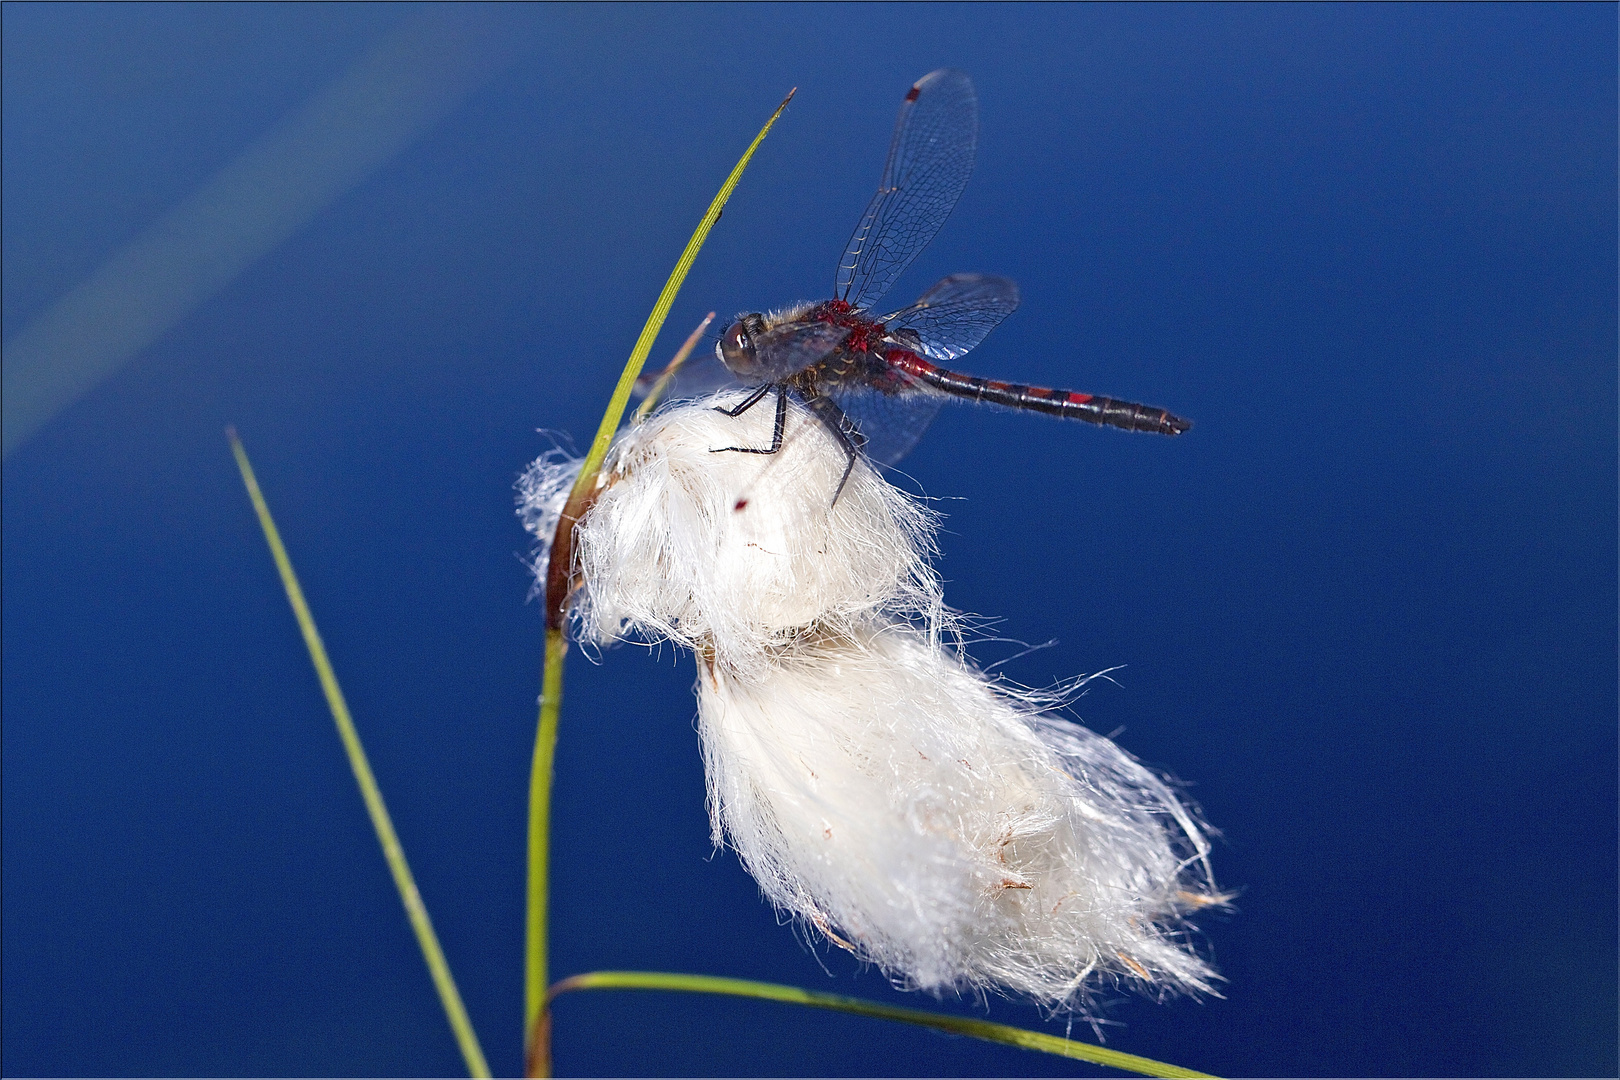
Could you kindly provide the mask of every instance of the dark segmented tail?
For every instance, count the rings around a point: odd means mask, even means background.
[[[1162,409],[1091,394],[1000,382],[952,372],[917,358],[903,366],[908,372],[934,388],[959,397],[1019,409],[1045,413],[1128,430],[1178,435],[1189,429],[1192,423]]]

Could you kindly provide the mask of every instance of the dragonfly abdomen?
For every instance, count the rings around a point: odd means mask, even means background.
[[[1002,382],[949,371],[907,352],[899,357],[891,353],[890,361],[929,386],[954,396],[1001,406],[1065,417],[1128,430],[1177,435],[1189,429],[1192,423],[1162,409],[1097,395]]]

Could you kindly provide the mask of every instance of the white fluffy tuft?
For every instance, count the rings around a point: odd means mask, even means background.
[[[705,663],[699,682],[700,718],[715,842],[729,842],[771,901],[906,985],[931,992],[1000,989],[1029,996],[1050,1009],[1083,1009],[1093,984],[1109,979],[1152,992],[1211,992],[1215,974],[1183,941],[1183,912],[1221,902],[1208,875],[1208,840],[1170,787],[1112,742],[1072,723],[1036,713],[957,657],[906,628],[889,625],[799,643],[755,675]]]
[[[772,455],[713,451],[769,445],[775,409],[769,398],[735,419],[713,408],[743,400],[736,392],[667,407],[619,439],[597,499],[575,529],[576,621],[585,641],[674,641],[699,655],[699,715],[715,843],[730,845],[777,908],[882,969],[900,985],[934,992],[1002,990],[1027,996],[1053,1010],[1084,1010],[1100,983],[1128,984],[1157,995],[1211,992],[1218,975],[1187,945],[1185,913],[1224,902],[1210,876],[1206,832],[1168,784],[1106,738],[1042,712],[1055,702],[992,680],[939,639],[956,626],[931,565],[935,515],[859,462],[834,502],[847,458],[835,439],[801,405],[791,404],[782,450]],[[546,546],[578,466],[554,453],[533,464],[520,485],[524,522]]]
[[[547,574],[547,565],[558,521],[583,461],[557,446],[542,455],[528,466],[516,484],[518,513],[524,528],[534,536],[536,541],[528,563],[535,577],[531,598],[543,595]]]
[[[735,419],[713,408],[743,400],[740,391],[660,411],[621,440],[610,459],[608,483],[575,534],[578,566],[584,585],[576,612],[586,636],[600,640],[671,641],[699,652],[720,655],[740,670],[768,665],[768,654],[811,626],[848,627],[870,618],[917,619],[936,627],[945,615],[940,584],[930,565],[934,515],[858,461],[836,503],[833,499],[848,459],[826,428],[795,402],[788,411],[783,447],[775,455],[740,453],[725,448],[770,446],[775,402],[769,397]]]

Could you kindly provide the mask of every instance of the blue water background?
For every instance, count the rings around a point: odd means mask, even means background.
[[[497,1073],[519,1070],[525,802],[541,645],[510,485],[555,429],[586,443],[657,291],[713,191],[784,92],[800,88],[703,251],[654,353],[661,360],[700,317],[826,296],[840,247],[875,184],[896,106],[912,79],[945,64],[970,72],[981,95],[980,165],[954,217],[896,290],[905,301],[943,273],[973,269],[1017,278],[1024,306],[972,356],[969,371],[1161,404],[1197,422],[1177,441],[957,406],[946,410],[904,468],[949,515],[941,565],[954,606],[997,617],[1006,638],[1056,643],[1002,669],[1031,685],[1125,664],[1076,706],[1084,722],[1183,780],[1223,835],[1214,862],[1239,911],[1203,921],[1224,998],[1111,1004],[1110,1046],[1228,1075],[1614,1075],[1616,1064],[1616,10],[1592,6],[1230,7],[542,7],[502,9],[518,59],[447,117],[9,455],[4,466],[4,1072],[12,1074],[456,1074],[461,1067],[223,439],[239,427],[291,551],[470,1011]],[[6,340],[416,10],[400,6],[7,6],[4,10],[4,319]],[[553,972],[636,966],[752,977],[933,1007],[835,952],[808,950],[708,836],[688,657],[624,647],[570,666],[557,769]],[[1088,1074],[1089,1066],[865,1020],[733,1000],[609,992],[564,999],[555,1019],[557,1067],[567,1074]],[[1062,1031],[1025,1005],[992,999],[989,1017]]]

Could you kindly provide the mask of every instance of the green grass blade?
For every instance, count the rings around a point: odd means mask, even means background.
[[[599,469],[631,395],[633,388],[672,305],[697,255],[755,153],[797,91],[795,87],[784,99],[756,136],[725,181],[696,228],[659,296],[632,350],[583,465],[575,491],[579,493]]]
[[[560,981],[550,989],[549,999],[576,990],[636,989],[674,991],[736,996],[776,1001],[913,1024],[956,1034],[1102,1065],[1151,1077],[1180,1078],[1208,1078],[1208,1074],[1142,1057],[1043,1033],[972,1018],[965,1018],[876,1003],[841,995],[810,991],[786,985],[710,976],[658,972],[602,971],[573,976]]]
[[[420,895],[300,585],[253,472],[248,456],[234,429],[227,429],[232,450],[288,597],[387,862],[470,1075],[488,1078],[491,1074]]]
[[[549,1076],[551,1067],[549,1030],[545,1006],[548,981],[549,834],[552,775],[567,647],[563,617],[572,553],[572,530],[593,495],[599,471],[641,371],[673,303],[697,255],[754,154],[797,91],[791,91],[759,131],[710,204],[669,277],[632,350],[561,515],[552,548],[546,593],[546,646],[535,748],[532,762],[529,806],[524,1019],[525,1070],[527,1076]]]

